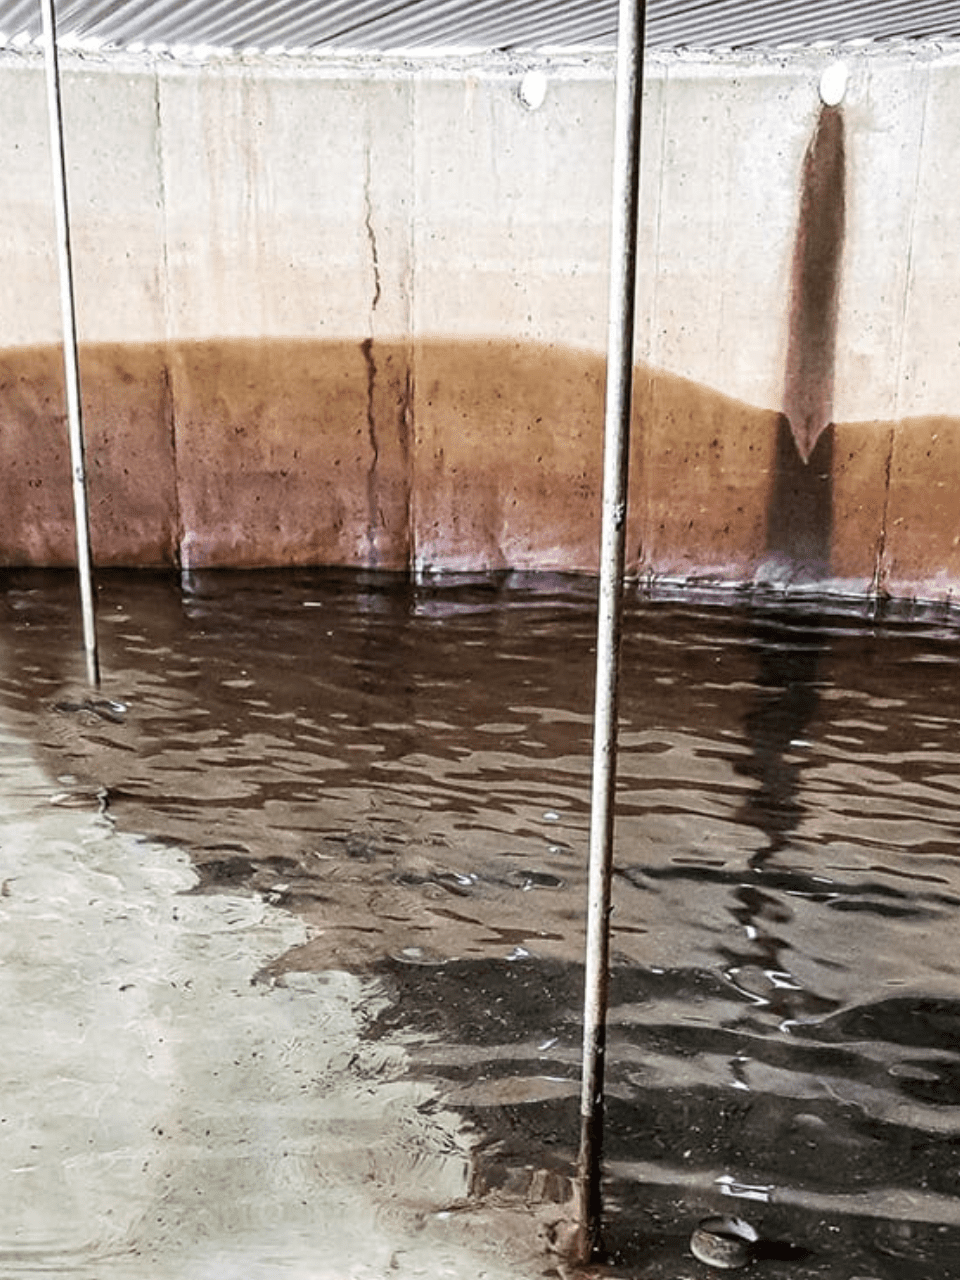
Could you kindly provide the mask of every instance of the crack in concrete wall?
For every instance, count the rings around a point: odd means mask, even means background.
[[[161,412],[167,425],[170,444],[170,451],[173,495],[173,513],[174,527],[172,531],[172,548],[175,559],[182,564],[185,535],[185,529],[180,498],[180,469],[178,463],[176,408],[176,398],[172,385],[170,370],[165,358],[160,371]]]
[[[888,447],[885,460],[883,497],[879,532],[876,545],[874,572],[868,593],[876,599],[886,594],[884,561],[887,537],[887,526],[890,496],[892,461],[895,444],[896,429],[892,426],[889,431]]]
[[[377,373],[376,360],[373,353],[373,338],[367,338],[360,344],[366,369],[366,418],[371,458],[366,477],[368,517],[366,536],[367,540],[369,567],[376,567],[379,563],[377,531],[383,524],[383,515],[378,503],[377,468],[379,460],[375,400]]]
[[[364,185],[363,189],[364,223],[369,247],[373,278],[373,291],[370,304],[370,336],[361,345],[367,377],[366,417],[371,458],[366,477],[368,516],[367,535],[367,554],[370,567],[376,567],[379,563],[378,540],[377,533],[384,523],[378,500],[377,470],[379,458],[375,397],[376,393],[377,367],[373,351],[375,327],[375,315],[382,296],[382,286],[377,238],[373,220],[372,179],[372,145],[368,135],[364,151]]]
[[[364,197],[364,223],[370,249],[374,286],[370,309],[371,319],[381,299],[381,278],[377,239],[373,221],[373,212],[371,188],[372,182],[372,167],[371,146],[369,140],[365,149]]]

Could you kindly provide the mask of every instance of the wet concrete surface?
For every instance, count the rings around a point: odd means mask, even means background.
[[[0,1275],[155,1276],[533,1275],[557,1270],[576,1135],[595,586],[588,579],[503,577],[415,584],[390,575],[302,572],[100,576],[104,686],[95,700],[83,689],[73,577],[9,571],[2,582],[3,859],[4,1183],[14,1189],[0,1210]],[[960,1267],[958,1176],[960,974],[950,946],[958,910],[957,617],[945,611],[789,603],[731,595],[681,600],[637,594],[627,600],[606,1138],[605,1274],[700,1280],[710,1273],[687,1249],[693,1225],[710,1212],[738,1212],[761,1231],[756,1274],[829,1280],[945,1280]]]

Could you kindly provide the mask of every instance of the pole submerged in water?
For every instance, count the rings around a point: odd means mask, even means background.
[[[72,484],[83,635],[88,683],[96,689],[100,679],[91,566],[90,541],[79,372],[67,190],[54,0],[41,0],[43,23],[46,81],[60,287],[66,400],[71,460]]]
[[[620,0],[618,42],[613,198],[611,233],[609,313],[603,467],[603,487],[588,891],[580,1145],[575,1190],[577,1229],[575,1248],[579,1261],[588,1261],[599,1249],[601,1220],[601,1157],[604,1090],[603,1082],[609,978],[609,926],[612,870],[617,743],[619,663],[625,550],[634,342],[645,0]]]

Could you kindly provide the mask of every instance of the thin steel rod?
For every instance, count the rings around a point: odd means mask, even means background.
[[[603,466],[603,487],[587,917],[580,1150],[577,1169],[576,1204],[578,1218],[577,1251],[585,1261],[599,1249],[601,1221],[601,1153],[609,968],[609,939],[617,747],[618,695],[633,370],[645,7],[644,0],[620,0],[619,15],[612,225],[611,229],[609,315]]]
[[[54,0],[40,0],[42,9],[48,109],[62,321],[66,403],[70,446],[77,557],[83,633],[88,683],[96,689],[100,678],[91,565],[90,540],[80,386],[66,174]]]

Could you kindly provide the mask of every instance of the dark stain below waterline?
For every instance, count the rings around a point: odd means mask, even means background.
[[[830,423],[819,434],[807,461],[798,453],[788,419],[781,414],[777,428],[774,468],[767,514],[766,546],[768,562],[777,566],[794,581],[816,582],[828,577],[831,571],[834,526],[833,503],[834,429]]]

